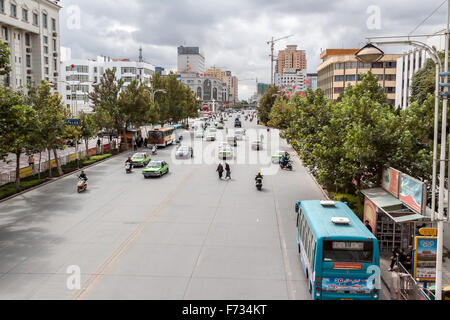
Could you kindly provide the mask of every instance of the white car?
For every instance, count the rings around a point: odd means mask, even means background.
[[[200,130],[198,131],[196,131],[195,134],[195,138],[204,138],[204,131]]]
[[[214,127],[210,127],[209,126],[208,131],[212,133],[216,133],[217,131],[218,130]]]
[[[210,133],[209,131],[206,135],[206,141],[215,141],[216,139],[216,135],[215,133],[210,131]]]
[[[176,151],[176,157],[177,159],[182,158],[192,158],[193,156],[193,152],[192,147],[184,145],[181,145]]]
[[[233,151],[230,145],[226,144],[228,145],[223,145],[222,148],[219,148],[218,155],[219,159],[224,159],[222,160],[229,159],[233,158]]]

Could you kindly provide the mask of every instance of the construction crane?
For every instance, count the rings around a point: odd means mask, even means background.
[[[274,83],[273,80],[274,73],[273,69],[274,53],[274,43],[281,40],[294,36],[295,35],[289,35],[276,39],[275,40],[273,36],[272,39],[266,42],[271,45],[271,52],[270,56],[271,60],[271,85],[275,84]]]

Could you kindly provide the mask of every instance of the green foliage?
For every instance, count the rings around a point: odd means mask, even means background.
[[[265,124],[270,120],[269,116],[273,106],[277,97],[276,95],[279,93],[279,88],[275,86],[270,86],[264,94],[261,99],[257,108],[258,116],[259,121],[264,124]]]
[[[353,194],[335,193],[331,193],[331,198],[336,201],[346,202],[349,207],[360,219],[361,220],[363,220],[364,212],[364,206],[360,203],[358,201],[358,196],[352,195]]]
[[[89,158],[90,159],[83,160],[82,165],[85,166],[90,165],[96,162],[103,160],[112,156],[112,154],[108,153],[107,153],[100,155],[96,155]]]
[[[287,129],[291,122],[293,118],[293,106],[283,99],[277,98],[273,106],[269,115],[269,120],[267,124],[272,127],[277,128],[283,130]]]
[[[9,73],[11,70],[10,62],[9,58],[10,56],[10,51],[8,46],[0,40],[0,75],[4,75],[9,74]]]

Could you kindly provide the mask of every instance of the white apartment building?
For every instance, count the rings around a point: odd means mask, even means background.
[[[57,81],[59,77],[60,59],[60,43],[59,12],[61,8],[56,1],[44,0],[0,0],[0,18],[1,40],[8,45],[11,52],[10,58],[11,70],[10,74],[2,77],[3,84],[12,88],[16,89],[29,83],[39,84],[40,80]]]
[[[426,61],[430,57],[426,51],[422,49],[415,49],[407,52],[397,59],[396,84],[395,107],[405,109],[409,107],[410,103],[412,81],[414,74],[424,66]],[[439,51],[445,50],[445,35],[436,35],[428,38],[425,42],[430,46],[434,46]],[[437,33],[443,33],[441,31]]]
[[[92,104],[88,98],[88,94],[93,91],[93,85],[99,82],[102,76],[107,69],[115,70],[116,79],[124,79],[124,88],[135,79],[144,83],[150,84],[150,80],[155,71],[155,67],[148,63],[131,61],[128,59],[112,59],[108,57],[99,56],[95,59],[90,59],[86,60],[80,59],[71,59],[61,62],[61,76],[59,81],[60,89],[59,91],[63,98],[64,102],[72,111],[73,115],[78,115],[80,111],[87,113],[93,112]]]
[[[308,83],[306,84],[306,88],[309,88],[314,91],[317,89],[318,79],[318,74],[316,73],[308,73],[307,75]]]
[[[275,85],[279,87],[284,90],[292,90],[292,92],[302,92],[306,91],[306,87],[305,80],[307,77],[306,69],[301,70],[293,68],[284,68],[282,74],[278,73],[275,74]]]
[[[205,73],[205,60],[204,56],[200,52],[199,47],[187,47],[181,46],[177,48],[178,52],[177,61],[177,68],[179,74],[184,72],[191,73],[201,73],[201,74]]]

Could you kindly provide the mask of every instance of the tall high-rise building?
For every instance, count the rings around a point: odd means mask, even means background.
[[[8,45],[11,53],[10,58],[11,72],[7,75],[2,77],[3,84],[14,89],[24,86],[28,83],[33,83],[37,84],[42,80],[53,81],[57,81],[59,77],[60,65],[60,48],[59,11],[61,8],[56,1],[44,0],[32,0],[10,1],[0,0],[0,18],[1,40]]]
[[[231,103],[237,103],[238,101],[238,78],[235,76],[233,76],[231,71],[224,71],[219,68],[218,68],[212,67],[214,68],[210,68],[205,71],[205,76],[208,77],[212,77],[217,78],[221,80],[227,85],[227,95],[225,99],[223,100],[228,101]]]
[[[306,54],[305,50],[297,50],[297,45],[287,45],[286,49],[279,51],[278,56],[276,63],[276,73],[281,74],[285,68],[290,68],[300,70],[307,69],[307,65]]]
[[[199,73],[205,73],[205,58],[201,53],[199,47],[188,47],[180,46],[178,48],[178,52],[177,65],[178,73],[188,72]]]

